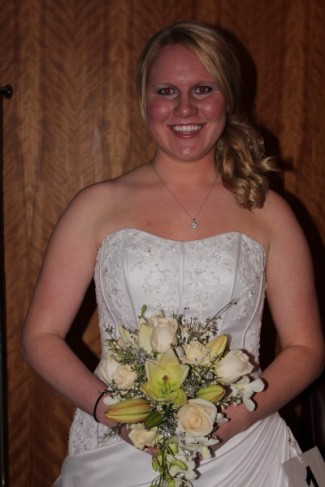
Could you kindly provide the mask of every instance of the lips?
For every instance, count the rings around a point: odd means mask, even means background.
[[[202,129],[203,125],[201,124],[189,124],[187,125],[171,125],[170,127],[173,132],[175,132],[180,135],[192,135],[198,132]]]

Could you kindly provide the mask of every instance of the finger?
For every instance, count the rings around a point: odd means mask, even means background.
[[[146,453],[147,453],[154,457],[155,456],[156,456],[158,451],[157,448],[152,447],[148,447],[145,449]]]

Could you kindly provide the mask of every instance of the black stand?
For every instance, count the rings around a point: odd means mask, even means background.
[[[8,468],[8,433],[7,410],[7,384],[6,380],[7,376],[6,353],[5,298],[5,282],[4,259],[4,223],[3,200],[3,98],[11,98],[13,91],[10,84],[0,88],[0,463],[1,487],[8,487],[9,483]]]

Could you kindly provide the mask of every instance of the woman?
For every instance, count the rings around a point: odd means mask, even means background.
[[[200,469],[203,477],[194,481],[193,486],[288,486],[280,464],[296,453],[289,445],[291,433],[276,411],[298,394],[319,375],[323,364],[323,348],[309,252],[302,232],[286,203],[268,188],[265,173],[273,168],[272,161],[264,157],[262,140],[241,115],[239,107],[240,69],[232,49],[220,32],[203,25],[191,22],[181,22],[163,30],[152,38],[143,52],[138,66],[137,85],[142,114],[158,147],[152,161],[116,179],[89,186],[76,196],[59,222],[51,238],[24,329],[23,348],[25,358],[35,370],[78,407],[70,434],[69,453],[55,486],[148,486],[155,476],[149,455],[132,447],[126,431],[118,438],[102,441],[108,426],[114,425],[104,414],[107,408],[102,399],[97,404],[95,421],[92,414],[99,391],[105,389],[105,384],[82,364],[66,344],[65,337],[93,276],[94,268],[102,338],[104,344],[106,327],[122,323],[134,329],[142,305],[147,304],[149,311],[184,312],[202,319],[213,314],[233,298],[238,300],[237,306],[229,308],[222,319],[221,331],[230,337],[232,348],[245,348],[258,364],[260,327],[265,289],[281,345],[281,353],[261,374],[268,388],[255,396],[257,409],[249,413],[244,406],[228,407],[226,414],[231,421],[221,424],[216,433],[221,442],[214,458],[203,463]]]

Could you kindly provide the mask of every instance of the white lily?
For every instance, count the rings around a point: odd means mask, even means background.
[[[174,486],[177,487],[183,487],[184,483],[183,484],[183,479],[174,478],[173,481],[174,479]]]
[[[193,451],[200,451],[201,446],[211,446],[215,445],[219,443],[219,440],[216,438],[209,438],[206,436],[195,437],[185,436],[185,440],[186,448],[187,448]]]
[[[249,411],[253,411],[256,406],[254,402],[250,399],[256,392],[260,392],[264,390],[265,386],[264,382],[259,378],[255,380],[250,382],[249,377],[244,377],[232,385],[232,388],[236,391],[242,396],[243,402],[246,407]]]
[[[219,424],[220,423],[224,423],[229,421],[229,419],[225,416],[226,415],[220,412],[218,412],[217,415],[215,422]]]
[[[203,460],[206,460],[211,458],[212,456],[211,450],[206,446],[202,446],[200,452],[201,455]]]

